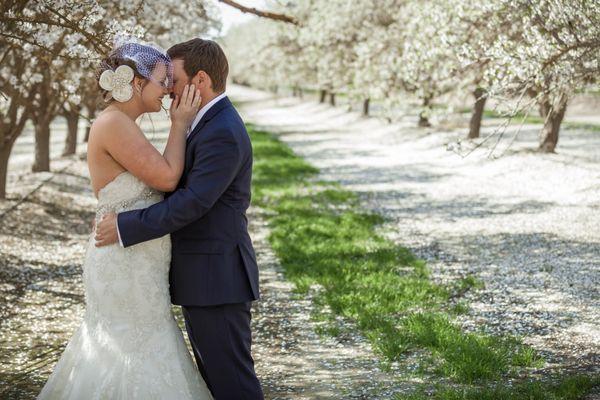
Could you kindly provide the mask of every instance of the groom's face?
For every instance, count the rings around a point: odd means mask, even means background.
[[[191,83],[191,79],[186,73],[184,69],[184,61],[181,59],[175,59],[172,61],[173,67],[173,86],[169,97],[174,98],[176,94],[181,98],[182,93],[184,88],[187,84]]]

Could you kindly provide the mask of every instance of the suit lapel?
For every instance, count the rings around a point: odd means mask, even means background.
[[[209,120],[210,120],[222,110],[232,104],[226,95],[224,98],[220,100],[211,107],[202,117],[194,129],[190,134],[187,139],[187,143],[189,143],[193,137],[199,133],[199,132]]]
[[[198,135],[207,122],[211,119],[221,111],[231,105],[230,101],[226,96],[212,106],[207,112],[201,119],[186,140],[186,153],[184,171],[183,175],[180,180],[180,185],[183,185],[186,177],[189,171],[193,166],[193,160],[192,153],[193,151],[190,146],[191,140],[195,135]]]

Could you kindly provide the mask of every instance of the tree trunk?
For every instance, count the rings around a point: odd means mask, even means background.
[[[50,171],[50,121],[43,119],[35,122],[35,159],[32,168],[32,172]]]
[[[6,199],[6,189],[8,166],[8,162],[15,140],[11,140],[11,141],[1,148],[0,149],[0,199]]]
[[[431,127],[431,124],[428,119],[427,110],[428,110],[431,99],[432,98],[428,96],[423,99],[423,105],[422,103],[423,108],[420,113],[419,116],[418,127]]]
[[[562,95],[556,107],[547,99],[543,100],[540,104],[540,113],[545,120],[542,130],[540,144],[538,150],[542,152],[551,153],[555,152],[559,137],[560,127],[564,117],[567,107],[567,96]]]
[[[67,128],[68,126],[67,134],[65,142],[65,146],[62,155],[65,156],[72,155],[76,153],[78,131],[79,113],[74,111],[65,113],[65,117],[67,121]]]
[[[335,106],[336,105],[335,100],[335,93],[329,93],[329,103],[331,106]]]
[[[8,161],[15,142],[22,133],[26,124],[30,117],[30,110],[26,108],[22,109],[20,116],[19,113],[20,104],[30,104],[33,96],[30,92],[29,98],[24,99],[18,95],[10,98],[10,103],[6,111],[6,118],[0,118],[0,199],[6,198],[6,186],[8,167]]]
[[[86,131],[84,137],[84,141],[86,144],[89,140],[89,136],[91,127],[91,123],[88,123],[86,127]]]
[[[483,114],[485,107],[487,96],[485,96],[485,89],[478,87],[474,90],[473,94],[475,98],[475,102],[470,122],[470,128],[468,136],[469,139],[480,138],[480,131]]]
[[[325,90],[320,90],[320,98],[319,103],[324,103],[326,99],[327,93],[327,91]]]
[[[95,110],[90,107],[92,106],[86,106],[87,110],[88,118],[85,135],[84,138],[84,142],[87,143],[89,139],[89,136],[93,118],[94,118]]]
[[[369,116],[370,98],[369,100],[368,98],[364,100],[363,105],[363,110],[362,115],[366,117],[367,116]]]

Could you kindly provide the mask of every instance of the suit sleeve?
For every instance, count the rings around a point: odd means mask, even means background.
[[[117,225],[124,247],[133,245],[160,237],[175,231],[200,218],[211,208],[231,183],[238,172],[241,161],[240,149],[231,132],[225,131],[214,132],[214,139],[204,142],[196,147],[194,164],[188,178],[186,187],[179,189],[162,201],[144,209],[134,210],[119,213],[117,217]]]

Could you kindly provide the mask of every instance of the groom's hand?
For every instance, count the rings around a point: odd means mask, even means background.
[[[117,223],[117,215],[114,213],[108,213],[103,216],[101,220],[98,224],[96,228],[95,242],[96,247],[100,247],[110,245],[118,242]]]

